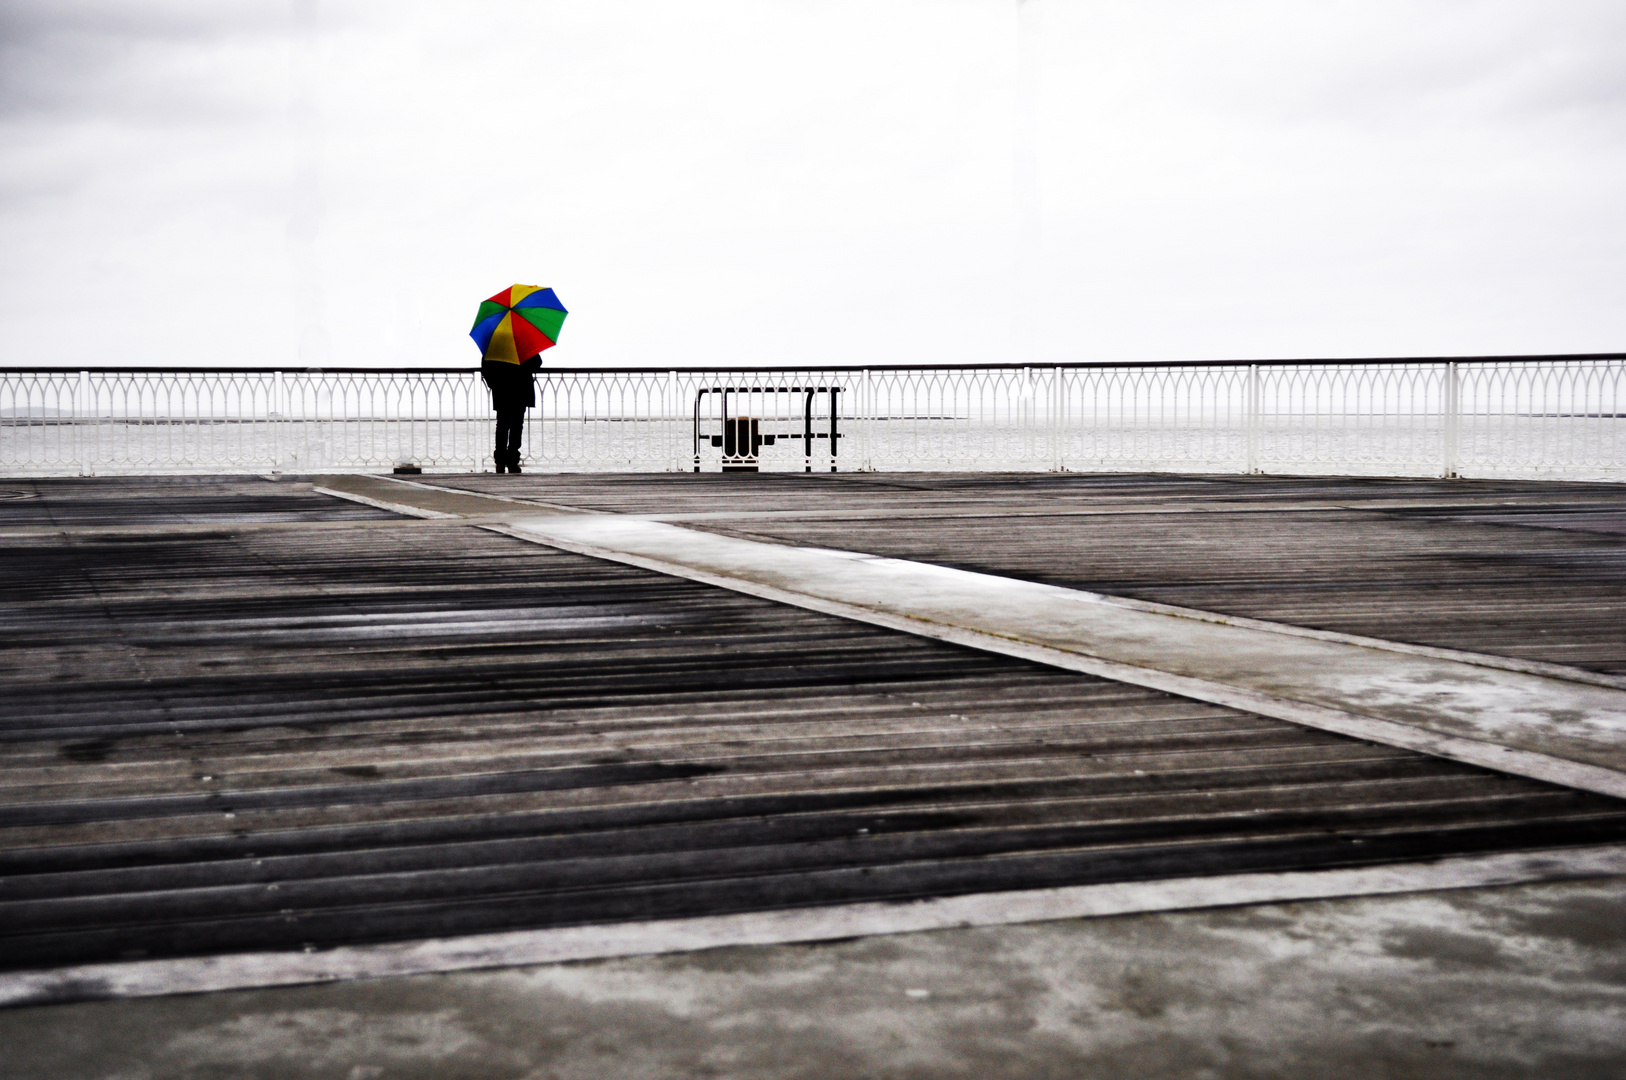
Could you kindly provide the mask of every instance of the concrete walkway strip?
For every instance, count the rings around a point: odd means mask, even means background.
[[[447,519],[476,516],[509,508],[500,503],[443,489],[425,489],[414,498],[403,496],[403,489],[374,477],[359,475],[320,476],[312,489],[318,493],[418,518]]]
[[[1113,598],[1054,586],[905,560],[740,539],[628,516],[557,513],[416,484],[390,484],[356,476],[344,489],[366,495],[370,504],[457,512],[428,502],[445,496],[487,528],[578,553],[637,566],[839,616],[1190,697],[1325,730],[1618,797],[1626,797],[1626,689],[1463,660],[1439,650],[1403,651],[1344,637]]]
[[[898,559],[751,541],[623,517],[517,517],[489,527],[587,555],[617,560],[851,618],[1229,706],[1305,725],[1626,798],[1626,691],[1540,676],[1139,609],[1076,590]]]
[[[1116,596],[1084,593],[1100,602],[1137,610],[1359,646],[1364,648],[1451,660],[1482,667],[1521,672],[1626,690],[1626,676],[1593,671],[1564,664],[1381,639],[1343,632],[1303,627]],[[413,504],[426,498],[403,487],[491,500],[479,508],[481,517],[502,519],[517,507],[541,507],[551,511],[597,515],[604,511],[485,493],[475,494],[399,478],[352,476],[334,479],[352,489],[359,484],[371,484],[379,497],[370,497],[350,491],[317,486],[317,492],[407,514],[438,518],[471,516],[433,512]],[[954,508],[910,513],[902,511],[791,511],[624,514],[624,518],[672,523],[738,521],[783,517],[804,517],[830,521],[849,520],[862,517],[961,516]],[[1059,516],[1047,510],[1044,516]]]
[[[302,952],[271,952],[101,964],[0,974],[0,1009],[115,998],[145,997],[521,966],[729,947],[824,941],[864,936],[1204,908],[1485,887],[1626,875],[1626,845],[1604,845],[1545,852],[1459,857],[1419,863],[1313,871],[1241,874],[989,893],[899,902],[870,902],[788,910],[508,932]]]

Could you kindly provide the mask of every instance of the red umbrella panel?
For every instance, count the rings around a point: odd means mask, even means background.
[[[482,302],[470,335],[481,349],[483,359],[517,364],[555,345],[567,312],[551,288],[515,284]]]

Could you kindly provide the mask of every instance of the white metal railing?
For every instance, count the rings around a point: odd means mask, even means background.
[[[1311,362],[755,369],[543,370],[525,438],[526,464],[541,471],[833,470],[1012,470],[1247,472],[1626,480],[1626,355]],[[172,472],[377,471],[408,463],[433,471],[489,469],[492,423],[489,399],[476,371],[465,369],[11,369],[0,369],[0,472],[13,476]]]

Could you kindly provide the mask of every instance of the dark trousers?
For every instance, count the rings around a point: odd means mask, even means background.
[[[495,463],[502,466],[518,464],[523,432],[526,408],[522,407],[499,409],[496,414],[496,438],[493,458]]]

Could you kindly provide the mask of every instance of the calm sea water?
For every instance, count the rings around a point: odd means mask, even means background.
[[[1164,425],[1148,421],[1069,425],[1059,432],[1038,423],[1004,424],[942,419],[842,420],[834,463],[844,472],[865,468],[881,471],[1115,471],[1246,472],[1251,464],[1265,473],[1438,476],[1447,469],[1447,432],[1439,417],[1309,417],[1264,421],[1252,441],[1240,425],[1214,422]],[[52,418],[0,418],[0,474],[16,476],[178,472],[205,473],[358,471],[383,470],[406,461],[441,472],[488,469],[492,423],[485,420],[397,421],[68,422]],[[1455,468],[1465,476],[1626,481],[1626,417],[1468,416],[1456,430]],[[693,420],[532,420],[526,435],[526,459],[531,468],[546,471],[690,471],[696,460]],[[780,436],[759,455],[762,471],[827,471],[831,464],[828,438],[815,440],[809,461],[797,422],[764,422],[763,431]],[[702,438],[698,450],[701,469],[712,472],[721,465],[721,451]],[[720,431],[713,420],[703,433]]]

